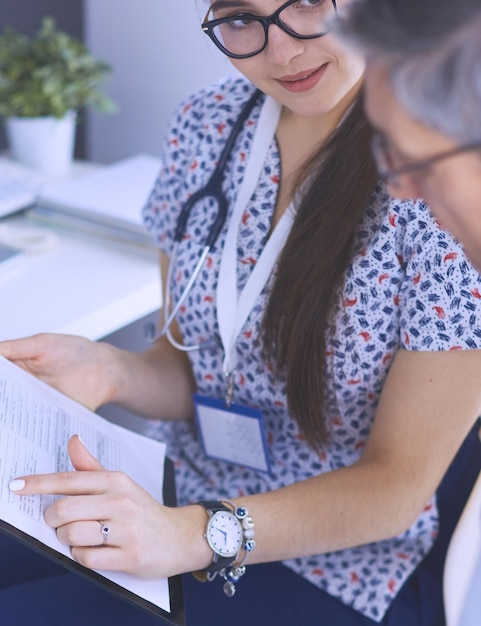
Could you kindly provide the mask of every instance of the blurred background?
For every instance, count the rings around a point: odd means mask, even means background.
[[[88,112],[77,129],[76,156],[102,163],[110,163],[140,152],[160,155],[162,137],[168,122],[178,103],[192,92],[224,75],[236,73],[229,62],[215,48],[201,30],[200,25],[207,9],[207,0],[49,0],[0,0],[0,30],[9,25],[30,36],[36,32],[44,15],[53,15],[61,29],[83,40],[94,55],[106,61],[114,68],[103,89],[117,102],[118,112],[112,115]],[[6,148],[4,129],[0,127],[0,150]]]

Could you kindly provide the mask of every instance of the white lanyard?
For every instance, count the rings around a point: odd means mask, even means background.
[[[224,374],[228,377],[236,368],[236,355],[235,344],[238,336],[268,279],[287,238],[294,216],[293,206],[289,206],[269,238],[242,292],[238,295],[237,284],[237,234],[243,213],[257,185],[270,146],[280,118],[281,105],[271,97],[267,96],[261,111],[244,176],[234,207],[223,249],[218,280],[217,295],[217,312],[220,336],[224,350],[224,360],[223,364]]]

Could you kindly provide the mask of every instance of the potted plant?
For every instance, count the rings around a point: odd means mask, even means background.
[[[13,157],[51,177],[61,176],[67,173],[72,161],[77,113],[81,108],[92,107],[106,111],[114,110],[113,102],[99,90],[99,86],[111,69],[109,65],[93,56],[81,41],[58,29],[55,20],[45,16],[36,35],[32,39],[7,26],[0,36],[0,116],[4,117],[7,136]]]

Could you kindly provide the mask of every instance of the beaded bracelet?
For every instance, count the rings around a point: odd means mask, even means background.
[[[254,524],[251,517],[249,515],[247,508],[243,506],[235,506],[234,503],[229,500],[222,500],[234,509],[234,515],[241,521],[243,529],[243,537],[244,539],[241,548],[245,553],[243,556],[241,564],[243,564],[247,558],[248,555],[255,549],[256,543],[254,539],[255,533],[254,528]]]

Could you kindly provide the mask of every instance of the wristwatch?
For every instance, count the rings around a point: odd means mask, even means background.
[[[220,501],[201,501],[197,503],[205,508],[209,517],[205,533],[205,537],[209,545],[213,552],[213,561],[207,568],[201,571],[205,574],[219,571],[227,567],[236,560],[238,554],[241,548],[244,537],[244,533],[241,521],[227,505]]]

